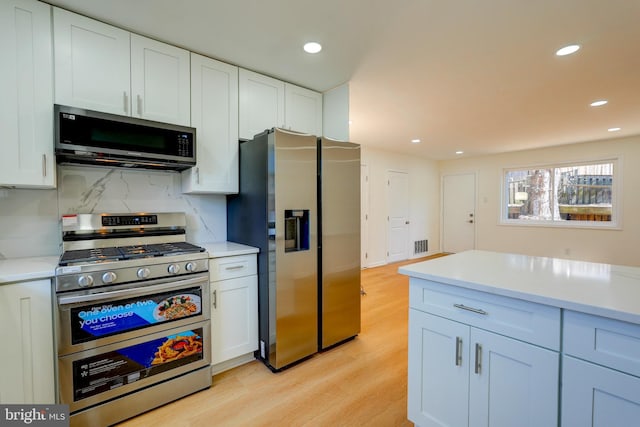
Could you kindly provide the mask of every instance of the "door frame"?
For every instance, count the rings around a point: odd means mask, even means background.
[[[475,250],[477,243],[478,212],[478,171],[462,171],[460,172],[442,174],[440,178],[440,226],[440,252],[444,253],[445,240],[444,225],[445,206],[444,203],[444,181],[446,177],[468,175],[473,175],[474,179],[474,192],[473,196],[474,218],[473,245]]]
[[[369,250],[369,232],[370,190],[369,169],[369,165],[363,161],[360,166],[361,186],[361,212],[360,212],[362,224],[361,225],[361,268],[367,268],[369,265],[369,260],[368,256]],[[364,215],[367,217],[363,219]]]

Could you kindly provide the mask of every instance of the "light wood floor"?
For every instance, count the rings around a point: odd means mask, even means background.
[[[413,260],[406,262],[362,270],[362,283],[367,294],[362,297],[362,323],[360,335],[353,340],[311,358],[275,375],[262,362],[255,361],[214,376],[212,387],[122,423],[122,427],[143,427],[155,425],[195,426],[414,426],[407,419],[407,346],[408,278],[397,273],[398,266],[422,260]]]

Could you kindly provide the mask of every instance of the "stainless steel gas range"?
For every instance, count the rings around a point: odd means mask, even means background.
[[[210,300],[208,266],[208,254],[201,248],[185,241],[185,213],[127,213],[123,214],[82,214],[66,215],[62,217],[63,251],[55,276],[56,304],[54,311],[58,360],[57,367],[58,402],[70,405],[71,426],[103,426],[110,425],[186,395],[211,386]]]

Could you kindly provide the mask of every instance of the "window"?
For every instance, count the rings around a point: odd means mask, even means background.
[[[504,188],[502,222],[516,224],[604,227],[617,227],[616,187],[618,183],[617,174],[617,159],[600,162],[533,167],[526,169],[505,169],[503,176]]]

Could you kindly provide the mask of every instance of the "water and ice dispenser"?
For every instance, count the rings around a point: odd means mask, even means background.
[[[309,250],[310,244],[310,234],[309,213],[309,209],[298,209],[294,210],[285,210],[284,219],[284,228],[285,252],[292,252],[305,250]]]

